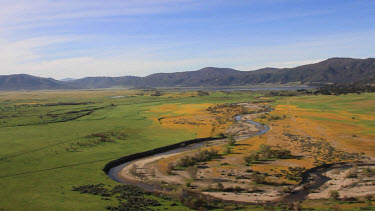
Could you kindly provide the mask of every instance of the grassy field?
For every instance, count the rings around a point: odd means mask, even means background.
[[[165,113],[146,112],[161,105],[172,104],[224,103],[251,100],[255,95],[246,93],[227,94],[220,92],[213,93],[209,96],[197,96],[193,93],[173,93],[158,97],[135,91],[61,91],[57,92],[33,92],[1,93],[0,98],[1,102],[0,109],[0,189],[0,210],[103,210],[105,206],[117,204],[115,200],[101,200],[99,196],[86,195],[71,191],[73,186],[103,183],[113,186],[117,184],[108,178],[101,170],[105,164],[111,160],[130,154],[147,150],[197,137],[197,135],[186,129],[182,129],[159,127],[148,117],[162,115],[178,115],[172,112]],[[169,206],[174,202],[161,200],[164,207],[177,210],[188,209],[180,206]],[[109,141],[102,141],[94,134],[103,134],[108,136]]]
[[[318,126],[324,128],[327,136],[339,146],[348,150],[367,153],[368,155],[375,156],[375,143],[371,140],[375,140],[375,94],[373,93],[360,94],[362,95],[353,94],[337,96],[308,96],[294,97],[278,100],[277,105],[284,106],[281,110],[292,115],[310,120]]]
[[[209,96],[200,96],[195,92],[172,92],[159,96],[151,96],[152,92],[108,90],[83,91],[26,92],[0,93],[0,210],[104,210],[104,206],[113,206],[118,203],[116,199],[102,200],[100,196],[95,196],[72,191],[72,186],[76,186],[101,183],[113,186],[118,185],[103,173],[102,169],[107,162],[123,156],[198,137],[213,135],[221,130],[204,125],[188,124],[188,121],[206,123],[207,119],[200,119],[205,113],[208,106],[219,103],[244,102],[254,100],[259,94],[248,92],[211,92]],[[249,140],[249,150],[256,150],[261,143],[277,144],[286,129],[295,128],[299,129],[305,134],[315,135],[321,132],[327,140],[334,141],[335,146],[357,152],[365,152],[371,155],[375,152],[375,144],[369,140],[375,140],[375,107],[375,94],[362,94],[360,95],[332,96],[305,96],[276,98],[275,110],[271,115],[288,116],[285,120],[270,122],[259,120],[273,127],[269,134]],[[157,198],[163,205],[157,209],[189,210],[177,202],[165,199]],[[318,205],[309,203],[305,206],[319,209]],[[262,172],[265,166],[253,167]],[[184,124],[174,124],[181,121]],[[304,165],[302,161],[295,162]]]

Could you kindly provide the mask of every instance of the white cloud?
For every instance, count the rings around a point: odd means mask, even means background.
[[[8,74],[25,73],[39,76],[59,78],[72,77],[77,78],[87,76],[114,76],[133,75],[144,76],[156,72],[169,72],[193,70],[207,66],[230,67],[242,70],[250,70],[268,66],[275,67],[290,67],[317,62],[323,59],[335,56],[361,57],[371,55],[375,46],[373,39],[375,31],[364,31],[352,34],[326,35],[319,37],[305,37],[304,41],[299,40],[286,42],[278,45],[261,43],[260,46],[254,46],[250,43],[241,47],[225,47],[219,43],[212,47],[205,48],[205,42],[211,42],[207,40],[189,40],[171,41],[166,39],[159,41],[142,44],[141,42],[131,45],[133,40],[145,35],[123,35],[122,40],[129,40],[130,45],[109,46],[107,50],[99,48],[76,55],[69,51],[63,52],[54,51],[49,46],[59,44],[59,48],[72,41],[79,43],[84,40],[90,39],[94,47],[99,38],[92,35],[84,35],[76,36],[55,34],[40,36],[44,31],[38,31],[37,35],[22,34],[24,31],[28,32],[35,27],[63,24],[70,21],[75,21],[83,19],[108,18],[115,16],[124,16],[139,15],[181,11],[193,8],[201,8],[202,0],[118,0],[98,1],[91,0],[83,1],[69,0],[59,1],[37,0],[20,0],[16,2],[9,0],[1,0],[0,15],[0,74]],[[285,18],[312,14],[291,14],[284,16],[276,16],[270,18]],[[183,51],[193,49],[189,54]],[[39,49],[48,49],[44,53]],[[52,52],[57,55],[51,55],[47,52]],[[246,43],[240,41],[238,45]],[[328,11],[317,11],[324,13]]]
[[[43,57],[35,52],[38,49],[52,44],[63,43],[77,39],[71,36],[67,37],[41,37],[33,38],[22,40],[12,42],[6,39],[0,39],[0,74],[5,74],[26,72],[32,67],[32,63]]]
[[[67,58],[47,60],[43,60],[41,55],[37,54],[34,49],[47,45],[62,42],[83,38],[72,37],[69,39],[62,37],[47,37],[35,38],[22,41],[12,42],[0,40],[0,45],[6,46],[0,50],[0,74],[25,73],[45,77],[64,78],[69,77],[78,78],[88,76],[119,76],[130,75],[143,76],[157,72],[173,72],[194,70],[208,66],[225,67],[230,67],[241,70],[252,70],[265,67],[292,67],[317,62],[330,57],[338,56],[357,57],[361,58],[370,55],[375,45],[370,42],[365,47],[360,43],[372,39],[374,33],[369,32],[365,35],[353,34],[328,37],[316,37],[315,39],[304,42],[289,43],[284,45],[255,47],[250,46],[238,48],[219,48],[197,55],[188,55],[184,58],[178,57],[174,57],[172,52],[169,58],[165,56],[164,50],[171,46],[141,46],[135,49],[124,49],[123,51],[109,50],[98,55],[79,56]],[[349,54],[344,52],[352,52]]]
[[[60,1],[38,0],[18,0],[16,4],[13,0],[2,0],[0,10],[0,26],[9,28],[10,29],[15,29],[24,27],[27,28],[48,24],[52,25],[60,22],[85,18],[101,18],[119,16],[123,16],[147,14],[152,14],[172,11],[175,12],[184,10],[198,6],[200,1],[194,0],[108,0],[104,1],[98,0],[88,0],[84,1],[68,0]]]
[[[78,57],[76,58],[58,59],[50,61],[45,61],[32,63],[12,65],[15,72],[21,72],[34,75],[57,78],[57,79],[69,77],[79,78],[89,76],[122,76],[129,75],[144,76],[156,72],[169,72],[174,69],[179,70],[194,70],[192,69],[185,69],[191,67],[191,64],[195,64],[194,68],[198,65],[204,65],[201,63],[208,62],[203,59],[179,60],[169,61],[146,59],[130,59],[117,57],[116,59],[108,58],[110,59],[104,59],[89,57]]]

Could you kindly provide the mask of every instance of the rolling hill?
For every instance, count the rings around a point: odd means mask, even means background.
[[[115,86],[140,87],[173,87],[226,86],[239,86],[264,83],[273,84],[283,84],[293,82],[299,82],[303,84],[348,83],[361,81],[372,82],[371,78],[375,79],[375,58],[362,59],[344,58],[332,58],[318,63],[305,65],[292,68],[264,68],[253,71],[239,71],[234,69],[226,68],[207,67],[199,70],[193,71],[170,73],[157,73],[144,77],[129,76],[117,77],[88,77],[80,79],[65,81],[58,81],[51,78],[43,78],[22,74],[16,75],[0,76],[0,90],[26,90],[49,89],[77,89],[82,88],[86,89],[97,88],[107,88]]]
[[[6,91],[25,90],[38,90],[59,89],[65,89],[74,88],[61,81],[58,81],[54,79],[50,78],[43,78],[25,74],[16,74],[14,75],[0,75],[0,90]]]

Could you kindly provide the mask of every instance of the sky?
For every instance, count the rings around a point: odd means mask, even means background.
[[[362,58],[375,57],[375,1],[370,0],[223,0],[63,0],[0,0],[0,75],[17,74],[22,73],[58,79],[67,78],[80,78],[88,76],[124,76],[128,75],[143,76],[159,72],[175,72],[196,70],[207,66],[232,68],[245,71],[253,70],[264,67],[291,67],[318,62],[331,57],[345,57]]]

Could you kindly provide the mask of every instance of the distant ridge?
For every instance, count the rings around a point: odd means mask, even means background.
[[[0,90],[8,91],[23,90],[33,90],[64,89],[73,88],[63,82],[50,78],[43,78],[25,74],[17,74],[13,75],[0,75]]]
[[[71,81],[76,79],[73,78],[65,78],[63,79],[58,80],[60,81]]]
[[[362,82],[371,83],[375,82],[375,58],[362,59],[344,58],[331,58],[318,63],[305,65],[292,68],[264,68],[253,71],[240,71],[229,68],[225,68],[207,67],[199,70],[193,71],[170,73],[157,73],[144,77],[129,76],[117,77],[88,77],[80,79],[63,81],[58,81],[51,78],[43,78],[24,74],[0,76],[0,90],[4,91],[15,90],[67,89],[78,89],[107,88],[115,86],[140,87],[193,87],[232,86],[236,86],[251,85],[263,83],[276,84],[283,84],[293,82],[299,82],[303,84],[314,84]]]

